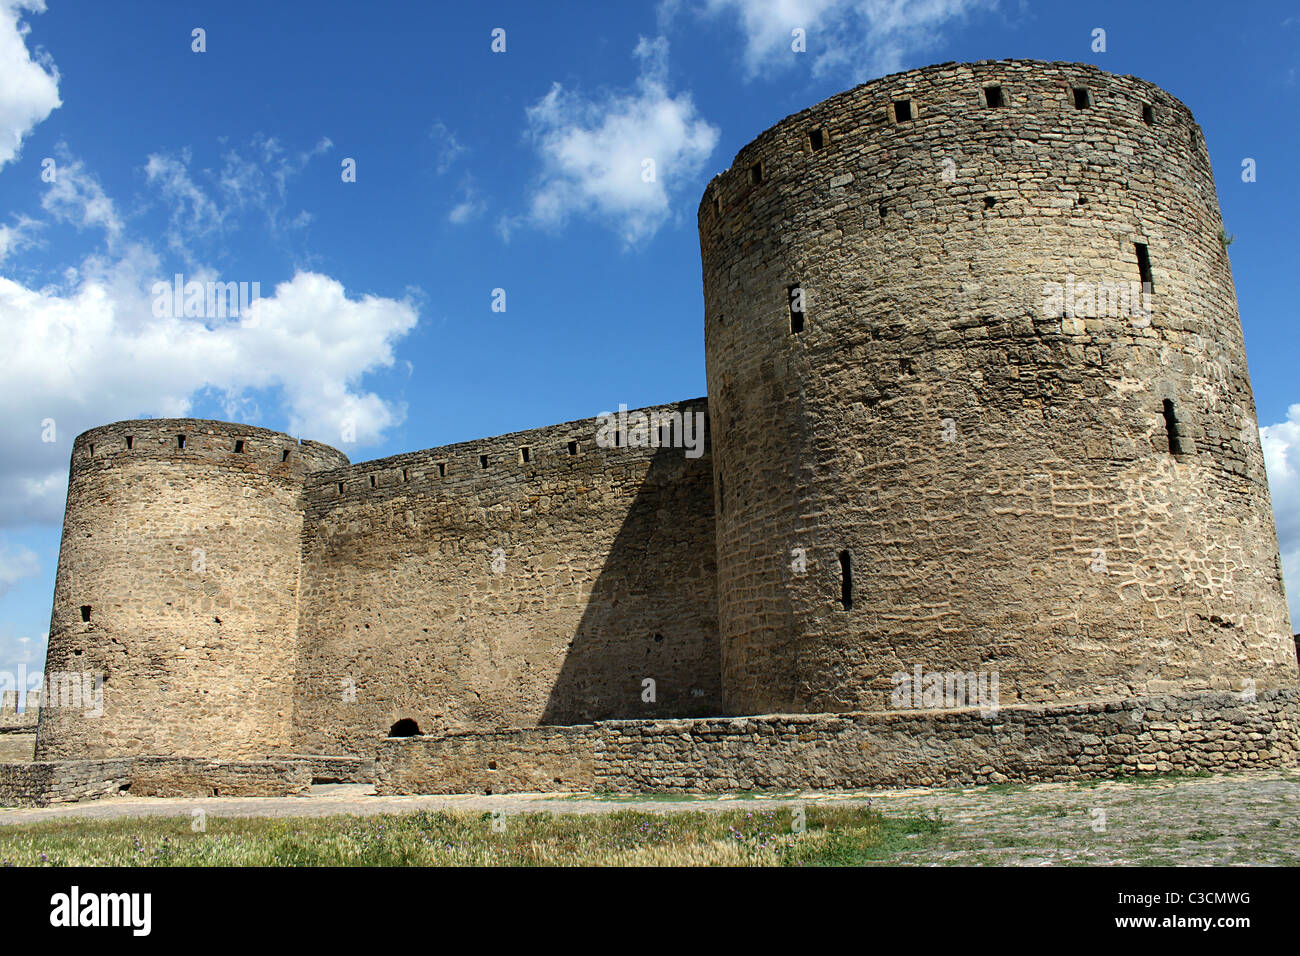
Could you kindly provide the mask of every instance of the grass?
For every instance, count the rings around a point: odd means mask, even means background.
[[[890,817],[868,807],[807,807],[803,832],[796,832],[791,810],[653,813],[625,811],[597,815],[533,813],[494,818],[491,813],[429,812],[364,817],[284,818],[208,818],[208,832],[193,832],[187,818],[44,822],[0,828],[0,865],[213,866],[414,866],[651,865],[838,866],[881,862],[931,844],[948,824],[938,815]]]

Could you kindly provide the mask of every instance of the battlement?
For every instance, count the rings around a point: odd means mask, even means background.
[[[618,438],[619,444],[602,447],[598,442],[596,417],[406,453],[319,472],[309,477],[305,490],[308,514],[316,516],[347,504],[413,494],[473,494],[488,489],[530,485],[553,476],[647,462],[664,448],[680,447],[680,428],[684,415],[702,415],[705,427],[699,431],[696,457],[708,456],[707,399],[702,398],[626,411],[629,421],[642,414],[647,421],[675,423],[662,438],[657,428],[648,431],[646,444],[631,444],[628,439]],[[696,438],[693,419],[686,436]]]
[[[270,477],[299,479],[309,473],[346,466],[349,460],[345,454],[327,445],[314,441],[296,439],[286,434],[259,427],[212,420],[179,418],[122,421],[86,430],[74,440],[71,466],[73,470],[90,467],[107,468],[148,461],[180,465],[218,466]]]
[[[1009,59],[943,64],[892,74],[860,85],[786,117],[740,149],[729,168],[711,179],[697,210],[701,229],[743,228],[745,212],[767,194],[810,174],[833,177],[862,169],[863,163],[889,159],[890,149],[909,149],[931,140],[948,156],[995,148],[1000,141],[1029,129],[1032,140],[1044,142],[1084,132],[1093,134],[1095,147],[1107,151],[1167,152],[1178,161],[1208,166],[1203,136],[1188,107],[1151,82],[1129,75],[1113,74],[1087,63]],[[895,215],[907,216],[914,195],[908,182],[879,190],[879,200],[893,203]],[[1069,184],[1077,173],[1070,163],[1043,169],[1043,178]],[[960,195],[972,192],[969,181],[954,174],[948,181]],[[863,151],[863,138],[873,142]]]

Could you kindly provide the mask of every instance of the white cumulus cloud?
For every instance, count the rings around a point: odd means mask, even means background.
[[[279,389],[292,433],[350,449],[343,441],[344,432],[354,429],[357,443],[369,444],[402,418],[403,409],[359,386],[363,374],[394,364],[394,343],[416,326],[417,311],[410,301],[371,296],[349,297],[339,281],[314,272],[298,272],[235,319],[154,316],[151,284],[161,278],[156,257],[134,246],[121,261],[109,264],[88,259],[71,290],[32,289],[0,276],[0,314],[6,316],[6,348],[0,354],[0,403],[8,412],[0,421],[0,440],[10,452],[0,464],[0,525],[57,518],[60,513],[71,438],[87,427],[141,415],[186,416],[200,392],[210,389],[225,397],[227,408],[237,408],[250,390]],[[49,422],[54,424],[56,442],[42,441]]]
[[[45,0],[0,0],[0,169],[17,156],[24,137],[61,104],[58,91],[59,73],[49,56],[39,54],[34,58],[26,43],[29,26],[19,18],[24,10],[42,14],[45,10]]]
[[[1282,558],[1284,578],[1290,603],[1293,628],[1300,625],[1300,403],[1289,406],[1287,421],[1263,427],[1260,431]]]
[[[259,398],[275,402],[290,432],[338,446],[350,454],[402,420],[405,408],[364,388],[363,376],[395,364],[394,345],[417,325],[418,309],[411,299],[349,294],[336,278],[303,269],[273,287],[256,276],[222,276],[187,258],[184,280],[261,282],[261,296],[237,317],[176,315],[172,308],[155,309],[155,284],[172,282],[173,273],[148,244],[130,240],[113,202],[78,160],[67,157],[42,203],[52,219],[103,228],[106,251],[90,254],[53,284],[37,286],[0,274],[0,310],[5,338],[0,360],[0,448],[0,527],[57,521],[63,508],[71,440],[82,430],[112,421],[143,416],[187,416],[203,396],[217,399],[229,419],[260,421]],[[195,204],[184,164],[155,163],[154,184],[182,210],[208,209],[204,203]],[[18,246],[18,237],[5,234],[6,245]]]
[[[602,219],[630,245],[651,237],[671,216],[671,196],[690,186],[719,141],[719,130],[700,117],[689,93],[669,94],[667,86],[667,40],[661,37],[654,40],[642,38],[634,52],[641,62],[641,72],[632,92],[588,96],[564,89],[559,83],[527,111],[528,131],[542,164],[541,180],[530,198],[528,221],[544,227],[560,227],[574,215]]]
[[[13,549],[0,537],[0,595],[4,594],[23,578],[37,575],[41,569],[37,555],[29,549],[22,547]]]
[[[973,11],[994,8],[997,0],[703,0],[699,9],[707,15],[735,18],[745,39],[744,60],[747,74],[752,77],[766,71],[791,67],[803,56],[811,57],[814,77],[840,77],[856,83],[903,69],[910,58],[941,45],[944,29]],[[806,53],[793,52],[794,30],[802,30],[806,45]],[[676,1],[670,5],[674,11],[681,6]]]

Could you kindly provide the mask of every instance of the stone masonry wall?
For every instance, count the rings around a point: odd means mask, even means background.
[[[603,722],[591,726],[545,729],[564,736],[565,747],[538,746],[537,731],[385,742],[378,753],[380,793],[471,792],[488,783],[496,791],[588,788],[581,773],[553,787],[545,778],[591,764],[591,789],[624,792],[874,788],[1078,780],[1157,772],[1229,771],[1296,766],[1300,759],[1300,694],[1293,690],[1266,691],[1251,702],[1233,694],[1207,693],[1064,705],[1018,705],[985,716],[975,709]]]
[[[428,793],[482,793],[580,791],[593,789],[597,786],[596,764],[603,724],[582,726],[528,728],[511,731],[455,734],[439,737],[415,737],[387,739],[380,745],[376,765],[376,794]]]
[[[985,717],[978,710],[893,712],[847,715],[797,715],[693,721],[617,722],[601,725],[604,754],[597,757],[597,784],[615,791],[694,789],[702,790],[940,786],[1089,779],[1141,773],[1244,770],[1265,767],[1293,767],[1300,761],[1300,704],[1295,690],[1266,692],[1250,703],[1233,694],[1204,693],[1183,698],[1165,696],[1058,706],[1015,706]]]
[[[309,792],[313,773],[311,762],[286,760],[242,761],[213,760],[204,758],[161,756],[141,756],[134,760],[131,770],[130,795],[135,796],[169,797],[242,796],[288,796]]]
[[[594,418],[368,462],[316,475],[307,482],[295,720],[295,752],[369,754],[399,719],[413,719],[425,733],[573,723],[657,713],[686,716],[720,713],[711,473],[707,444],[698,458],[687,458],[682,447],[597,447]],[[660,407],[664,411],[705,412],[701,400]],[[643,680],[655,680],[656,701],[643,702]]]
[[[992,61],[935,66],[874,80],[787,118],[759,136],[710,185],[700,205],[709,400],[713,423],[724,708],[729,713],[888,710],[895,671],[999,672],[1003,703],[1077,701],[1164,693],[1296,686],[1297,670],[1240,323],[1206,144],[1186,106],[1148,82],[1082,64]],[[1142,247],[1150,263],[1152,315],[1143,315],[1117,296],[1143,279]],[[842,601],[842,552],[853,584],[850,607]],[[797,330],[789,292],[803,292],[802,329]],[[1091,303],[1086,292],[1106,283],[1116,290]]]
[[[70,803],[116,794],[130,784],[132,758],[118,758],[103,760],[78,760],[18,763],[0,763],[0,806],[44,806],[54,803]]]
[[[75,439],[45,671],[47,681],[37,732],[37,759],[122,756],[143,753],[256,758],[290,741],[296,642],[302,483],[309,471],[346,464],[346,457],[331,448],[262,429],[220,422],[174,419],[121,422],[86,432]]]

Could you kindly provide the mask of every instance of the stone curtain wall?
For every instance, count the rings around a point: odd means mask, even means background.
[[[1226,771],[1296,766],[1300,756],[1300,693],[1278,689],[1249,702],[1234,694],[1209,693],[1051,706],[1017,706],[986,717],[975,711],[927,711],[603,722],[593,726],[545,729],[564,738],[565,746],[550,746],[533,730],[487,735],[384,741],[377,754],[379,794],[527,790],[590,789],[626,792],[693,790],[818,789],[963,785],[1078,780],[1144,773]],[[566,785],[547,783],[558,776]]]
[[[45,673],[62,675],[44,696],[37,733],[38,760],[141,754],[197,754],[216,757],[260,756],[289,743],[296,639],[302,482],[309,471],[346,465],[347,457],[331,448],[266,430],[219,422],[175,419],[123,422],[86,432],[75,440]],[[95,701],[102,689],[102,713]]]
[[[424,733],[575,722],[658,713],[686,716],[720,713],[711,469],[706,444],[702,457],[686,458],[683,448],[596,447],[594,418],[373,461],[317,475],[308,482],[294,748],[298,753],[370,753],[398,719],[413,718]],[[703,399],[660,408],[666,411],[705,412]],[[656,682],[654,703],[642,701],[644,678]]]
[[[997,671],[1003,704],[1296,685],[1297,672],[1242,336],[1206,145],[1186,106],[1150,83],[1079,64],[1007,61],[931,67],[870,82],[787,118],[758,137],[709,185],[700,205],[708,382],[713,427],[724,709],[730,713],[887,710],[896,671]],[[1149,250],[1153,314],[1064,316],[1045,299],[1051,283],[1139,282],[1139,243]],[[852,607],[842,605],[840,552],[851,555]],[[795,332],[789,290],[800,286],[803,329]],[[1176,424],[1171,448],[1165,402]]]

